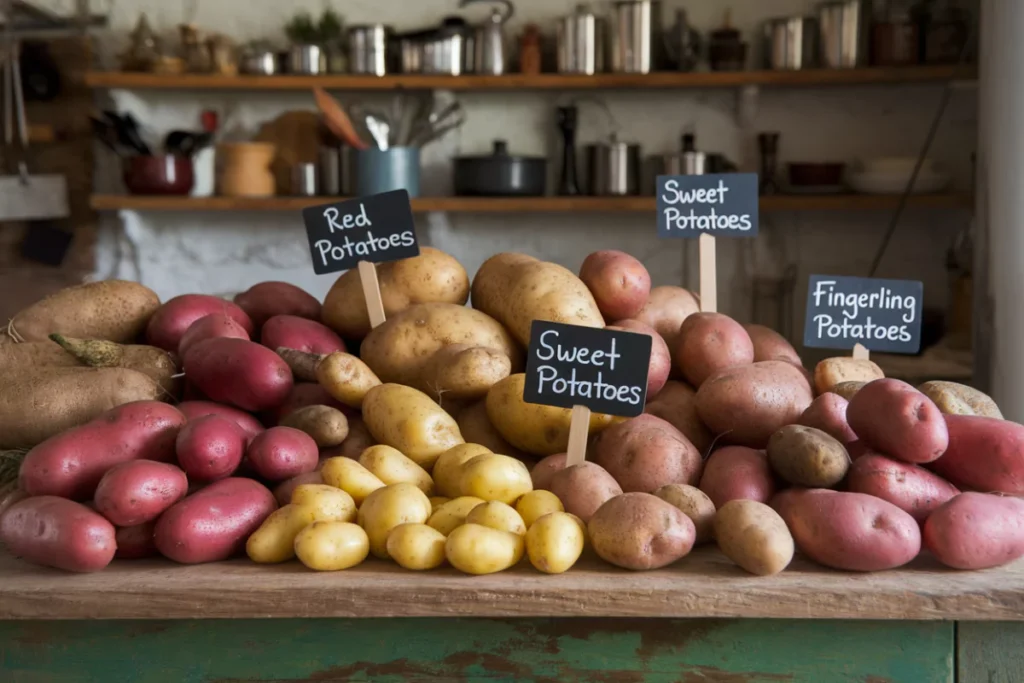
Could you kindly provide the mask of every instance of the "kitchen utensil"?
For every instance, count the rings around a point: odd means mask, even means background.
[[[645,74],[659,69],[663,61],[664,41],[662,26],[662,8],[659,0],[620,0],[613,3],[613,20],[611,55],[612,71],[619,73],[636,73]]]
[[[607,142],[590,144],[585,147],[585,152],[587,179],[587,194],[593,196],[622,196],[639,194],[639,181],[641,162],[641,145],[619,141],[617,135],[613,133]]]
[[[123,179],[126,187],[131,194],[146,195],[187,195],[191,192],[194,182],[194,172],[191,158],[174,154],[165,155],[136,155],[123,160]]]
[[[702,34],[690,24],[686,10],[677,8],[675,23],[669,32],[666,42],[666,47],[669,59],[679,71],[693,71],[699,64],[703,41]]]
[[[758,134],[758,142],[761,164],[759,193],[764,194],[775,194],[781,189],[777,178],[778,168],[778,153],[780,137],[780,132],[766,132]]]
[[[347,36],[349,71],[354,74],[362,74],[380,76],[384,76],[391,70],[388,57],[388,43],[393,29],[383,24],[368,24],[348,27]]]
[[[318,159],[319,193],[326,196],[338,196],[342,194],[342,167],[341,148],[333,145],[324,145],[319,148]]]
[[[398,59],[398,70],[404,74],[411,74],[424,73],[424,61],[425,41],[431,37],[434,31],[430,29],[425,31],[418,31],[397,35],[394,40]]]
[[[371,114],[366,114],[365,119],[366,125],[371,135],[377,144],[377,148],[381,150],[385,150],[389,149],[390,143],[390,124],[383,116]]]
[[[854,68],[867,64],[870,17],[869,12],[871,3],[864,0],[842,0],[820,3],[818,11],[818,18],[820,34],[820,65],[825,68]]]
[[[576,73],[592,75],[604,71],[606,62],[607,24],[606,19],[592,11],[589,5],[581,4],[576,6],[573,13],[562,17],[557,21],[556,28],[557,66],[559,73]]]
[[[112,125],[116,132],[119,141],[121,145],[130,149],[139,154],[148,155],[152,154],[149,147],[141,137],[136,120],[129,114],[122,115],[106,109],[103,114],[107,121]]]
[[[576,157],[576,135],[578,126],[579,112],[576,106],[557,107],[556,122],[562,137],[562,158],[559,183],[557,194],[561,196],[573,196],[581,194],[577,178]]]
[[[841,187],[846,163],[838,162],[792,162],[787,165],[790,188],[826,187],[830,188]]]
[[[321,46],[312,44],[292,45],[289,49],[288,71],[293,74],[308,75],[321,75],[327,72],[326,55]]]
[[[702,175],[706,173],[706,163],[707,157],[705,153],[696,149],[695,135],[692,133],[687,133],[682,136],[682,141],[681,153],[679,156],[681,164],[680,173],[683,175]]]
[[[920,52],[920,36],[919,27],[911,15],[911,7],[902,3],[890,3],[882,17],[872,23],[871,45],[872,51],[871,64],[881,66],[897,66],[917,63]]]
[[[461,196],[544,196],[545,186],[548,159],[541,157],[514,156],[509,154],[506,141],[502,140],[494,140],[492,153],[484,156],[468,156],[456,157],[454,161],[454,186],[455,194]]]
[[[243,74],[256,75],[274,75],[278,73],[278,60],[276,52],[268,45],[264,43],[251,43],[242,50],[240,62],[240,70]]]
[[[711,69],[715,71],[736,71],[745,69],[747,50],[747,45],[742,39],[741,33],[731,26],[731,12],[726,9],[723,26],[710,34],[708,50]]]
[[[519,71],[524,74],[536,75],[541,73],[543,52],[542,47],[542,37],[540,29],[536,24],[526,24],[520,38],[519,62],[520,66]]]
[[[261,197],[274,196],[276,187],[275,176],[270,167],[277,151],[274,144],[255,142],[221,143],[217,148],[217,155],[219,162],[218,187],[219,193],[226,196],[247,197]]]
[[[164,151],[168,154],[178,154],[184,156],[192,156],[200,150],[209,146],[212,141],[212,134],[204,132],[172,131],[165,137],[164,146]]]
[[[347,144],[358,149],[366,149],[370,146],[358,136],[347,114],[338,102],[321,88],[315,87],[313,91],[317,104],[324,118],[325,123],[332,133]]]
[[[494,8],[489,18],[475,28],[473,40],[474,56],[473,69],[475,73],[494,75],[501,75],[510,70],[508,45],[505,35],[505,25],[514,13],[514,6],[510,0],[461,0],[459,6],[463,8],[470,5],[484,3],[502,5],[505,11]]]
[[[224,34],[213,34],[208,37],[205,43],[205,47],[208,53],[211,72],[219,75],[233,77],[238,75],[239,71],[238,58],[234,42]]]
[[[341,196],[356,196],[358,193],[358,156],[359,150],[347,145],[342,145],[340,149],[341,175]]]
[[[216,189],[216,152],[215,148],[207,146],[193,155],[192,164],[194,180],[190,196],[197,197],[203,197],[212,196]]]
[[[461,17],[445,17],[439,27],[423,34],[420,40],[422,44],[422,64],[419,72],[432,74],[461,75],[471,72],[474,64],[474,29]]]
[[[406,189],[411,197],[417,197],[419,193],[419,147],[392,147],[386,150],[372,149],[359,150],[356,155],[356,187],[358,196],[364,196],[402,189]]]
[[[449,132],[463,125],[466,119],[465,111],[460,103],[456,100],[440,110],[429,114],[425,120],[415,127],[408,141],[408,145],[423,146],[442,137]]]
[[[798,70],[816,67],[819,49],[819,29],[817,19],[813,17],[804,17],[788,17],[769,20],[763,23],[764,67],[774,70]]]
[[[90,120],[94,136],[98,140],[105,146],[119,156],[128,156],[133,152],[121,145],[116,129],[106,119],[102,119],[95,116],[90,116]]]
[[[291,178],[291,194],[294,196],[312,197],[320,194],[319,177],[318,167],[316,163],[301,163],[293,166]]]

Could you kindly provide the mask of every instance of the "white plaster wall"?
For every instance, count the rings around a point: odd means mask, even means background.
[[[218,214],[151,213],[111,219],[103,235],[100,274],[138,278],[165,297],[191,291],[232,293],[265,279],[286,279],[322,296],[335,278],[313,275],[299,215],[286,213]],[[762,90],[754,129],[782,132],[781,160],[847,160],[876,156],[911,156],[917,154],[940,97],[940,85]],[[422,240],[459,256],[471,274],[488,255],[503,250],[520,250],[576,268],[590,250],[620,248],[644,259],[658,283],[690,283],[684,264],[684,243],[657,241],[653,215],[584,213],[575,215],[430,215],[417,218]],[[806,278],[811,272],[865,274],[889,218],[888,212],[765,214],[759,240],[719,240],[720,308],[742,319],[751,318],[750,274],[779,275],[787,264],[797,264],[796,327],[799,335]],[[625,136],[643,144],[644,155],[674,150],[683,126],[694,126],[700,147],[739,160],[746,149],[734,116],[736,92],[724,90],[587,93],[607,101]],[[507,138],[514,153],[549,155],[552,175],[557,169],[553,108],[576,93],[462,93],[470,118],[461,132],[425,153],[425,194],[444,194],[449,187],[449,159],[453,154],[487,152],[494,137]],[[117,106],[133,110],[156,134],[198,120],[198,111],[209,106],[233,111],[232,122],[254,131],[264,121],[293,108],[313,109],[312,97],[301,93],[142,93],[111,92]],[[943,306],[946,298],[944,254],[955,233],[968,219],[966,212],[908,211],[879,275],[925,280],[927,305]],[[323,0],[288,2],[265,0],[198,0],[196,23],[243,38],[280,35],[280,26],[300,7],[319,12]],[[971,188],[971,157],[976,141],[976,93],[971,87],[956,91],[931,153],[955,174],[957,188]],[[351,0],[333,3],[348,23],[383,21],[402,29],[428,24],[457,9],[454,1]],[[125,33],[144,10],[157,27],[170,31],[184,17],[181,4],[160,0],[117,0],[113,7],[114,31]],[[812,10],[814,0],[731,0],[733,22],[750,37],[764,18]],[[547,22],[571,10],[575,0],[518,0],[511,30],[515,34],[524,21]],[[693,22],[705,30],[720,24],[723,4],[712,0],[663,2],[667,24],[676,6],[687,7]],[[580,142],[592,141],[606,131],[599,111],[584,111]],[[102,46],[110,53],[118,41],[107,39]]]

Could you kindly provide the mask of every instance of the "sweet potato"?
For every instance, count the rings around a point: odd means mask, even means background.
[[[188,476],[190,481],[205,482],[223,479],[235,473],[242,461],[248,442],[255,434],[250,436],[236,423],[225,417],[212,414],[189,420],[178,434],[175,445],[178,463]]]
[[[712,501],[717,509],[732,500],[743,499],[767,503],[775,493],[775,481],[765,452],[739,446],[720,448],[712,454],[706,463],[698,486]]]
[[[957,488],[937,475],[919,466],[894,460],[875,453],[866,453],[853,462],[847,480],[847,489],[852,492],[868,494],[887,501],[907,512],[921,523],[935,510],[960,493]]]
[[[199,318],[188,327],[182,336],[177,349],[179,357],[183,358],[191,347],[197,343],[209,339],[223,337],[250,340],[250,336],[242,325],[229,315],[222,313],[213,313]]]
[[[246,435],[248,440],[250,440],[265,429],[264,425],[252,415],[233,407],[209,401],[186,401],[179,404],[178,408],[186,417],[190,421],[209,415],[214,415],[225,418],[239,426]]]
[[[929,465],[935,472],[961,488],[977,490],[983,492],[1000,492],[1013,495],[1024,495],[1024,426],[1013,422],[992,418],[956,415],[944,415],[949,437],[948,447],[942,457]]]
[[[643,308],[634,318],[654,328],[665,340],[671,352],[676,349],[678,336],[682,324],[688,316],[700,311],[699,301],[694,294],[680,287],[674,286],[659,286],[652,289],[647,302]]]
[[[660,393],[646,404],[645,412],[661,418],[672,424],[687,437],[703,455],[708,453],[713,441],[713,436],[698,415],[696,405],[696,391],[683,382],[669,380]]]
[[[292,389],[293,383],[292,374],[286,363],[276,353],[256,343],[238,339],[216,338],[203,341],[192,347],[184,359],[183,366],[187,379],[214,401],[227,403],[242,409],[255,412],[274,408],[285,401]]]
[[[197,294],[187,294],[175,297],[164,303],[151,317],[146,330],[146,338],[150,344],[171,351],[177,350],[183,336],[190,326],[199,319],[212,314],[221,314],[230,316],[251,336],[255,329],[251,320],[245,312],[232,302],[212,296]]]
[[[168,463],[139,459],[116,465],[104,474],[95,491],[94,501],[97,511],[112,523],[120,527],[134,526],[154,520],[168,508],[186,495],[189,483],[184,471]]]
[[[89,572],[101,570],[111,562],[116,552],[115,528],[102,516],[83,505],[56,496],[39,496],[25,499],[10,507],[0,519],[0,540],[10,553],[33,563],[74,572]]]
[[[750,337],[741,325],[730,317],[715,312],[702,312],[689,315],[682,324],[677,337],[676,345],[672,354],[676,368],[691,385],[697,388],[712,375],[725,369],[754,363],[754,349]]]
[[[924,526],[924,541],[926,546],[941,563],[952,568],[967,570],[983,569],[1007,564],[1024,556],[1024,500],[982,493],[967,492],[959,495],[943,505],[929,516]]]
[[[847,411],[847,419],[851,428],[866,445],[887,455],[903,461],[918,464],[931,462],[939,458],[946,450],[949,440],[948,430],[942,414],[931,400],[907,383],[893,379],[881,379],[869,383],[858,392],[850,402]]]
[[[647,401],[651,401],[664,387],[672,370],[672,361],[668,346],[660,334],[647,324],[634,319],[621,319],[605,328],[637,333],[646,334],[652,338],[652,346],[648,372]]]
[[[319,321],[321,313],[321,304],[317,299],[301,288],[286,282],[269,281],[259,283],[236,295],[233,300],[250,317],[257,328],[261,328],[266,321],[275,316],[282,315],[296,316]]]
[[[642,310],[648,299],[651,287],[651,278],[645,266],[634,257],[621,251],[605,250],[589,254],[584,261],[579,272],[579,277],[592,293],[602,315],[609,320],[615,320],[634,317]]]
[[[344,342],[335,332],[319,322],[296,316],[280,315],[268,319],[262,328],[260,342],[271,349],[288,348],[315,354],[326,354],[346,350]]]

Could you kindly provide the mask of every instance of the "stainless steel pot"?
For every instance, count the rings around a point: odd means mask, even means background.
[[[388,26],[381,24],[351,26],[347,31],[349,60],[349,69],[351,73],[384,76],[390,71],[388,56],[388,40],[392,30]]]
[[[785,17],[766,21],[763,26],[764,54],[764,67],[774,70],[797,70],[816,67],[818,60],[819,31],[817,18],[812,17]]]
[[[663,63],[664,47],[664,38],[662,28],[662,10],[660,0],[621,0],[614,3],[614,20],[611,53],[612,71],[620,73],[638,73],[645,74],[659,69]]]
[[[592,144],[585,146],[586,178],[586,194],[594,196],[615,196],[638,195],[640,190],[641,150],[640,145],[620,142],[613,135],[609,142]]]
[[[826,68],[853,68],[867,64],[870,16],[870,3],[863,0],[843,0],[836,2],[826,2],[819,5],[818,18],[820,27],[821,65]]]
[[[473,72],[475,30],[459,17],[452,17],[444,20],[441,26],[424,37],[423,63],[422,73],[460,75]]]
[[[557,59],[557,68],[559,73],[571,73],[591,75],[605,71],[605,55],[607,39],[607,27],[606,20],[592,11],[587,4],[576,5],[574,13],[560,18],[556,25]]]
[[[240,71],[245,74],[258,75],[275,75],[278,71],[278,58],[276,53],[272,50],[267,48],[249,47],[244,50],[241,56],[240,65]]]
[[[288,69],[290,73],[306,75],[319,75],[325,73],[327,68],[325,51],[319,46],[310,44],[294,45],[290,48],[288,55]]]
[[[514,6],[510,0],[461,0],[459,7],[482,3],[497,4],[503,5],[505,11],[495,8],[489,18],[475,29],[473,37],[474,72],[479,74],[500,75],[510,70],[510,55],[505,33],[505,25],[514,13]]]

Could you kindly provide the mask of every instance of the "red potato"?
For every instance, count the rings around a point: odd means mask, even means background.
[[[694,294],[685,289],[675,286],[661,286],[652,288],[647,302],[639,313],[631,317],[652,327],[663,337],[669,347],[670,351],[674,351],[676,347],[676,341],[682,324],[689,315],[700,311],[698,299]]]
[[[669,380],[655,398],[647,402],[645,412],[661,418],[673,424],[703,454],[707,454],[713,443],[713,436],[698,414],[696,406],[696,391],[686,383]]]
[[[248,314],[257,328],[261,328],[266,321],[275,316],[288,315],[319,321],[321,312],[321,302],[304,290],[287,282],[269,281],[259,283],[234,297],[234,302]]]
[[[556,473],[566,468],[567,453],[561,453],[545,457],[534,465],[531,471],[531,477],[534,489],[550,490],[551,486],[551,481]]]
[[[347,351],[344,342],[335,332],[318,322],[297,316],[280,315],[271,318],[263,325],[260,340],[263,345],[273,350],[283,347],[308,353],[323,354]]]
[[[323,405],[337,409],[349,417],[358,413],[356,411],[333,398],[321,384],[310,382],[296,382],[288,396],[282,404],[271,410],[266,412],[263,416],[266,423],[272,425],[276,425],[289,414],[301,408],[313,405]]]
[[[293,387],[292,373],[285,361],[271,350],[256,343],[238,339],[218,338],[203,341],[192,347],[184,358],[183,368],[188,379],[213,401],[226,403],[248,411],[256,412],[275,408],[286,400]]]
[[[248,413],[233,407],[210,401],[185,401],[178,405],[179,410],[191,421],[207,415],[216,415],[233,422],[245,432],[249,440],[265,430],[264,424]]]
[[[104,474],[115,465],[133,460],[144,459],[165,462],[174,460],[175,438],[186,421],[185,415],[171,405],[154,401],[142,401],[122,405],[104,413],[92,421],[54,436],[35,447],[26,454],[19,473],[19,487],[31,496],[55,495],[74,500],[89,500]]]
[[[717,372],[728,368],[751,364],[754,360],[754,349],[750,337],[741,325],[730,317],[717,313],[694,313],[685,319],[679,331],[673,357],[677,368],[691,385],[698,389],[704,381]]]
[[[178,462],[190,481],[205,482],[215,481],[229,477],[238,470],[251,437],[240,427],[229,419],[215,415],[207,415],[189,421],[179,432],[176,442],[176,452]]]
[[[850,401],[847,411],[847,419],[851,428],[866,445],[891,457],[908,462],[918,464],[931,462],[937,459],[946,451],[949,441],[948,430],[942,414],[936,405],[922,393],[907,383],[889,378],[872,381],[859,390]]]
[[[212,314],[222,314],[233,318],[251,337],[255,328],[249,316],[234,303],[213,296],[196,294],[188,294],[175,297],[167,301],[154,313],[147,326],[146,337],[149,344],[171,351],[176,351],[184,335],[190,326],[199,319]]]
[[[146,460],[135,460],[115,466],[106,472],[96,489],[94,503],[97,511],[115,525],[121,527],[135,526],[153,520],[187,494],[188,482],[185,472],[171,464]]]
[[[585,522],[589,522],[594,513],[607,501],[623,494],[621,487],[610,474],[594,462],[584,462],[563,469],[555,473],[551,480],[550,491],[556,495],[563,504],[565,511],[575,515]]]
[[[0,519],[0,540],[11,554],[40,565],[76,572],[90,572],[104,569],[112,560],[116,551],[115,527],[96,512],[81,504],[57,496],[38,496],[25,499],[11,506]]]
[[[797,424],[821,430],[845,445],[849,444],[858,440],[857,436],[848,424],[846,416],[848,405],[848,401],[837,394],[829,392],[821,395],[816,398],[798,419]]]
[[[917,557],[921,547],[921,535],[919,526],[912,516],[891,503],[866,494],[834,491],[825,489],[791,489],[777,496],[772,505],[787,523],[798,549],[814,561],[825,566],[843,570],[867,572],[893,569],[904,565]]]
[[[156,548],[154,537],[154,533],[156,522],[154,520],[137,526],[117,528],[115,537],[117,546],[115,559],[143,559],[156,556],[159,554]]]
[[[640,313],[647,301],[651,290],[651,277],[643,264],[632,256],[620,251],[606,250],[592,253],[585,258],[578,275],[592,293],[601,313],[606,320],[613,320],[632,317]]]
[[[746,324],[742,326],[750,337],[754,352],[754,362],[777,360],[788,362],[803,368],[802,359],[787,339],[774,330],[764,325],[752,324]]]
[[[278,486],[274,488],[273,492],[278,505],[283,506],[289,504],[293,493],[296,488],[301,485],[312,484],[324,484],[321,474],[319,470],[298,475],[282,482]]]
[[[775,493],[776,484],[765,452],[741,446],[728,446],[713,452],[705,464],[698,488],[710,498],[717,509],[732,500],[752,500],[766,504]]]
[[[682,433],[665,420],[649,414],[645,414],[607,428],[597,435],[591,448],[593,461],[611,474],[625,492],[651,493],[669,484],[696,485],[700,478],[702,466],[701,455]]]
[[[987,417],[957,415],[944,415],[949,437],[949,445],[944,455],[929,466],[937,473],[960,487],[989,493],[998,492],[1014,495],[1024,495],[1024,426],[1013,422]]]
[[[931,514],[924,525],[924,544],[942,564],[956,569],[971,570],[1001,566],[1024,556],[1024,499],[981,493],[969,492],[958,495]]]
[[[921,524],[932,512],[960,493],[957,488],[937,475],[919,466],[894,460],[876,453],[868,453],[855,460],[847,476],[847,489],[852,492],[868,494],[890,502],[911,515]]]
[[[300,430],[288,427],[273,427],[260,434],[250,443],[246,454],[249,463],[258,476],[270,481],[282,481],[315,470],[319,461],[319,452],[315,440]]]
[[[183,358],[191,347],[197,343],[208,339],[224,337],[242,339],[247,341],[251,338],[244,328],[235,319],[228,315],[220,313],[216,313],[202,317],[191,324],[182,336],[177,349],[178,357]]]
[[[616,322],[606,328],[651,335],[652,341],[651,357],[649,363],[647,397],[648,401],[658,394],[665,386],[672,368],[672,362],[668,346],[662,337],[651,327],[645,323],[632,319],[623,319]]]
[[[174,505],[158,519],[154,533],[155,544],[160,553],[169,559],[184,564],[193,564],[226,560],[243,552],[247,539],[277,507],[273,494],[263,485],[250,479],[228,478],[207,486]]]

